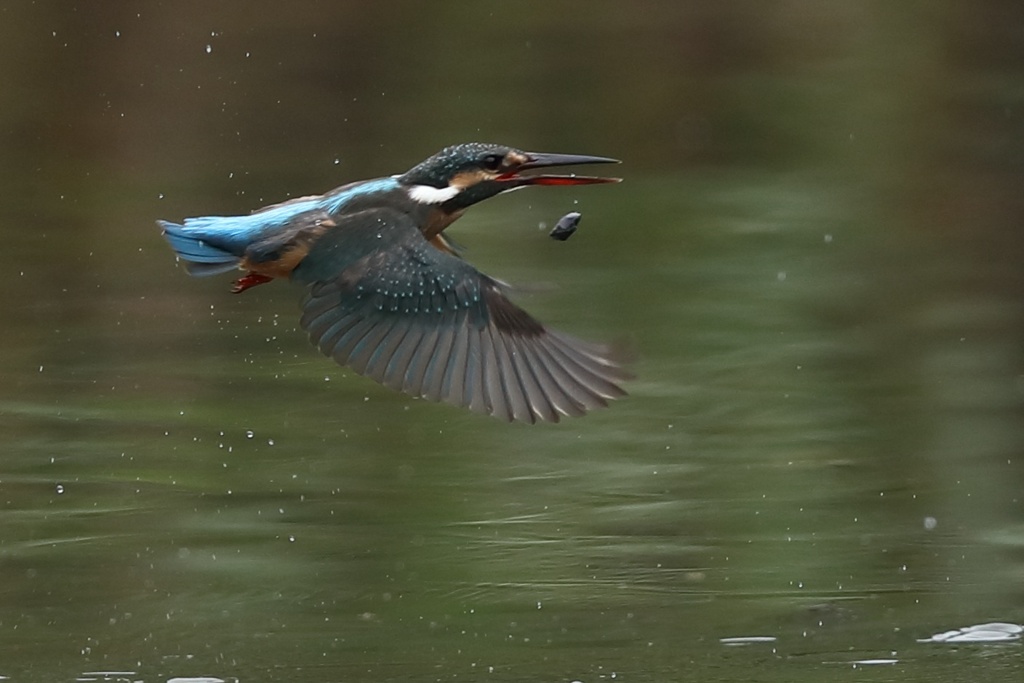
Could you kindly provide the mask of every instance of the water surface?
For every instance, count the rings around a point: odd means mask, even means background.
[[[1024,623],[1022,284],[1024,19],[1016,3],[712,5],[680,2],[525,5],[436,3],[259,5],[25,5],[1,10],[0,227],[6,258],[0,361],[0,674],[16,680],[397,680],[622,681],[1021,680],[1022,643],[918,643],[937,633],[989,621]],[[192,279],[176,266],[153,221],[248,210],[357,179],[402,171],[445,144],[474,139],[623,158],[621,186],[527,190],[480,205],[450,230],[477,267],[522,287],[517,301],[550,325],[591,339],[624,340],[637,352],[630,397],[604,411],[557,425],[515,426],[392,393],[321,358],[297,327],[300,289],[279,283],[231,296],[228,278]],[[546,228],[571,209],[584,213],[580,230],[564,244],[549,240]]]

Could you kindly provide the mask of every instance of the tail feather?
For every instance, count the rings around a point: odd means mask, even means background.
[[[161,220],[157,222],[161,229],[165,238],[181,260],[190,274],[196,276],[209,276],[233,270],[239,265],[240,260],[238,256],[212,245],[199,234],[180,225]]]

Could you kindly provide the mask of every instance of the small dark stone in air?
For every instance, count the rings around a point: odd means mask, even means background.
[[[577,212],[570,212],[563,216],[556,224],[550,233],[550,237],[556,240],[563,241],[567,240],[577,229],[581,218],[581,213]]]

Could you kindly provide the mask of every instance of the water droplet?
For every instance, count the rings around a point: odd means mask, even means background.
[[[247,430],[246,433],[246,438],[250,439],[254,438],[254,432],[251,430]]]
[[[62,484],[57,484],[56,487],[56,492],[59,496],[60,495],[64,493],[64,488]]]
[[[212,46],[209,44],[207,44],[206,47],[206,53],[209,54],[212,52]]]

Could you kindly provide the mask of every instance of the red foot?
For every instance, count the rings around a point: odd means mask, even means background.
[[[232,293],[238,294],[252,287],[269,282],[275,278],[253,272],[249,273],[235,281],[231,289]]]

